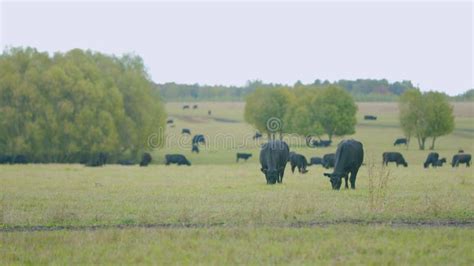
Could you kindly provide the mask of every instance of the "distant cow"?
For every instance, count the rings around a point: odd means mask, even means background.
[[[305,156],[295,153],[291,153],[290,156],[289,161],[290,159],[291,170],[293,174],[296,167],[297,167],[299,172],[303,174],[309,172],[306,170],[308,163],[305,157]]]
[[[451,162],[452,167],[458,167],[460,163],[461,164],[466,164],[466,167],[470,167],[471,159],[471,154],[455,154],[452,159],[452,164]]]
[[[190,166],[191,164],[184,155],[178,154],[166,154],[165,157],[165,164],[168,165],[173,164],[182,165],[186,165]]]
[[[323,159],[319,157],[311,157],[310,160],[309,166],[314,165],[319,165],[317,164],[323,165]]]
[[[443,159],[439,159],[434,165],[438,167],[442,167],[445,162],[446,164],[447,159],[446,161],[446,158],[441,158]]]
[[[191,134],[191,133],[190,129],[184,128],[182,130],[182,134]]]
[[[24,155],[20,155],[22,154],[18,155],[17,155],[13,157],[12,163],[15,164],[27,164],[28,162],[27,157]]]
[[[400,164],[405,166],[406,167],[408,166],[407,162],[406,162],[401,153],[397,152],[384,152],[383,155],[383,164],[388,165],[389,162],[395,162],[397,166],[397,168]]]
[[[377,120],[377,116],[371,115],[365,115],[364,118],[364,120]]]
[[[208,110],[208,115],[211,116],[212,112],[211,110]]]
[[[400,138],[396,139],[393,145],[394,145],[394,146],[403,144],[406,145],[408,144],[408,142],[406,138]]]
[[[107,163],[108,155],[107,153],[101,152],[99,153],[97,153],[90,156],[89,157],[85,162],[86,166],[92,167],[96,167],[105,165]]]
[[[270,140],[269,142],[264,144],[261,149],[260,154],[261,171],[265,174],[265,177],[268,184],[282,183],[283,178],[285,169],[289,156],[289,148],[287,144],[283,141],[277,140]]]
[[[459,149],[458,152],[459,153],[464,153],[464,150],[463,149]]]
[[[198,134],[194,136],[192,140],[192,144],[194,144],[192,145],[201,143],[205,144],[205,140],[204,135],[200,134]]]
[[[323,157],[323,167],[327,169],[334,167],[335,163],[335,153],[331,153],[329,154],[325,154]]]
[[[142,157],[141,161],[139,165],[142,167],[144,167],[148,166],[148,165],[152,160],[152,158],[150,154],[148,153],[144,153],[142,156]]]
[[[197,144],[192,144],[192,152],[191,150],[192,154],[194,152],[199,153],[199,148]]]
[[[167,124],[173,124],[174,122],[174,120],[172,119],[168,119],[167,122]]]
[[[128,160],[124,159],[123,160],[119,160],[118,159],[117,164],[126,166],[130,166],[135,164],[136,163],[132,160]]]
[[[313,147],[327,147],[331,145],[332,141],[330,140],[324,140],[316,141],[318,140],[313,140],[312,143]]]
[[[345,188],[348,189],[348,177],[350,172],[350,177],[351,189],[355,189],[356,177],[359,169],[362,164],[364,156],[363,146],[361,142],[352,139],[348,140],[341,141],[338,145],[336,152],[335,166],[333,173],[324,173],[324,175],[330,178],[331,185],[333,189],[338,190],[340,189],[342,182],[342,178],[346,179],[345,180]]]
[[[0,155],[0,164],[8,164],[12,163],[13,159],[12,156],[8,155]]]
[[[256,139],[258,139],[262,137],[262,134],[258,132],[257,131],[253,137],[254,141]]]
[[[199,106],[195,104],[194,106],[193,104],[193,109],[197,109],[198,107]]]
[[[244,159],[246,161],[253,155],[250,153],[237,153],[236,156],[236,161],[239,162],[239,159]]]
[[[438,165],[436,165],[438,161],[439,157],[439,154],[435,152],[430,152],[432,153],[429,153],[426,160],[423,165],[425,169],[426,168],[427,168],[431,165],[432,167],[436,167]]]
[[[188,109],[191,107],[188,105],[183,105],[182,109],[185,110],[183,109]]]

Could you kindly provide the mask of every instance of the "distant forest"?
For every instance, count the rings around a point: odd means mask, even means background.
[[[335,82],[323,81],[317,79],[314,83],[304,84],[298,81],[292,86],[279,84],[267,83],[260,81],[250,81],[244,86],[230,86],[216,85],[212,86],[208,85],[167,83],[161,84],[155,84],[154,93],[166,101],[243,101],[247,95],[253,92],[258,88],[267,88],[271,89],[282,88],[295,88],[302,87],[309,88],[313,87],[317,89],[327,85],[336,85],[346,90],[353,96],[356,101],[397,101],[400,95],[407,90],[414,87],[411,81],[404,81],[391,83],[384,79],[377,80],[373,79],[341,80]],[[464,93],[450,98],[455,101],[474,101],[474,88]]]

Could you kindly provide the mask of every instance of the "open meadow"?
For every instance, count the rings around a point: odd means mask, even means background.
[[[414,142],[407,146],[393,146],[394,139],[403,136],[399,127],[397,103],[359,103],[358,122],[355,135],[344,137],[360,140],[364,146],[366,164],[360,168],[355,190],[333,191],[323,172],[332,172],[319,166],[310,166],[307,174],[291,173],[288,164],[282,185],[266,185],[258,160],[259,146],[266,140],[252,140],[255,130],[243,121],[244,102],[221,103],[199,102],[196,110],[182,110],[183,103],[166,103],[166,111],[175,124],[167,127],[164,147],[153,149],[153,164],[147,167],[110,165],[95,168],[72,164],[0,165],[1,209],[0,225],[1,249],[0,264],[80,264],[103,263],[218,264],[405,264],[474,265],[474,167],[451,168],[450,159],[461,149],[470,154],[474,153],[474,103],[454,103],[456,127],[454,132],[437,140],[435,150],[449,162],[442,167],[423,169],[423,163],[430,150],[420,151]],[[307,158],[333,152],[341,138],[335,138],[328,148],[309,148],[300,137],[285,136],[292,150],[304,154]],[[386,151],[397,151],[403,153],[409,167],[382,166],[382,154]],[[192,162],[191,166],[164,165],[164,154],[182,153]],[[195,134],[205,134],[207,143],[200,146],[200,154],[191,153],[191,137]],[[254,154],[247,162],[236,162],[236,152],[246,152]],[[363,121],[364,114],[378,115],[377,121]],[[191,136],[180,134],[183,127],[191,130]]]

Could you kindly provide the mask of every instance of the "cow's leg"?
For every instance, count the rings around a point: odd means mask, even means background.
[[[350,181],[351,185],[351,189],[355,189],[355,184],[358,171],[359,170],[355,170],[351,172]]]
[[[467,161],[466,164],[467,167],[470,167],[470,161]]]
[[[296,167],[296,165],[295,164],[291,164],[291,170],[293,174],[294,172],[294,171]]]
[[[348,186],[348,174],[347,174],[344,176],[343,177],[345,181],[345,189],[346,189],[350,188]]]
[[[284,171],[284,169],[280,171],[279,174],[279,178],[278,182],[281,183],[282,183],[283,178],[284,174],[285,169]]]

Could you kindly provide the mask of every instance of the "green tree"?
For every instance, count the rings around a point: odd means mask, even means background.
[[[287,116],[286,114],[292,103],[294,96],[287,88],[267,89],[260,88],[246,97],[246,102],[244,115],[245,121],[252,125],[261,132],[267,133],[269,137],[275,138],[275,134],[279,134],[280,139],[282,138],[282,134],[288,132],[288,127],[285,119]]]
[[[434,149],[436,139],[453,131],[454,127],[454,123],[453,108],[449,103],[447,98],[444,94],[436,92],[421,93],[418,89],[412,89],[406,91],[401,97],[399,102],[400,116],[400,125],[405,135],[409,138],[412,136],[416,137],[420,149],[424,151],[426,140],[431,137],[432,139],[432,143],[430,149]]]

